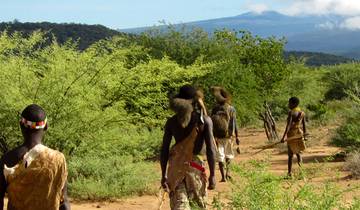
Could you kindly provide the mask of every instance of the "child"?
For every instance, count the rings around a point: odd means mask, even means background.
[[[305,114],[298,106],[300,102],[297,97],[290,97],[288,106],[290,110],[288,114],[286,129],[282,138],[281,142],[287,142],[288,150],[288,176],[291,177],[292,173],[292,159],[294,154],[296,154],[299,167],[302,163],[301,152],[305,150],[304,135],[306,132],[305,118]]]

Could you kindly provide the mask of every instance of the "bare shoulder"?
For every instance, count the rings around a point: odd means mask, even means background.
[[[1,161],[2,164],[6,164],[8,167],[12,167],[16,165],[28,150],[23,146],[19,146],[7,152],[2,156]]]

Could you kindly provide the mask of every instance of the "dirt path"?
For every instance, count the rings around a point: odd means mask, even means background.
[[[321,183],[327,180],[331,181],[337,184],[340,188],[345,189],[350,186],[358,184],[356,180],[349,179],[349,175],[348,172],[342,170],[343,162],[329,161],[327,159],[341,150],[336,147],[328,146],[327,142],[329,140],[332,129],[327,128],[317,128],[317,132],[309,142],[309,146],[303,156],[304,164],[305,162],[304,168],[311,172],[321,169],[319,174],[312,174],[310,181],[315,183],[317,182]],[[271,170],[274,174],[281,175],[285,175],[287,170],[287,159],[286,148],[284,145],[276,148],[265,151],[256,155],[252,155],[256,150],[252,148],[263,145],[268,141],[262,129],[246,129],[242,130],[241,147],[240,146],[242,154],[236,157],[235,162],[240,162],[252,159],[262,159],[266,157],[270,157]],[[114,202],[97,202],[93,203],[83,202],[72,202],[72,210],[90,210],[94,209],[111,210],[153,210],[158,209],[159,201],[156,195],[150,196],[134,197]],[[217,189],[214,191],[209,191],[209,197],[208,201],[211,202],[213,197],[219,193],[224,197],[231,192],[229,184],[217,182]],[[163,205],[163,210],[169,210],[169,203],[167,198]],[[354,194],[353,192],[345,197],[351,199]],[[217,175],[217,179],[219,182],[220,177],[219,172]],[[297,165],[293,163],[296,171]],[[356,192],[357,195],[360,196],[360,192]]]

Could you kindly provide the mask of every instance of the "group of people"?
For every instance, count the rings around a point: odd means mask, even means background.
[[[229,167],[231,161],[234,157],[234,142],[239,146],[240,142],[236,120],[236,110],[231,104],[231,96],[223,87],[212,87],[211,90],[216,102],[209,116],[204,103],[204,97],[202,92],[189,85],[181,86],[179,93],[170,100],[170,107],[176,114],[168,119],[165,125],[160,157],[162,176],[161,185],[169,193],[171,210],[191,209],[192,204],[202,209],[206,209],[206,189],[215,189],[216,182],[215,177],[215,165],[218,161],[221,175],[221,182],[225,182],[231,178]],[[4,198],[6,192],[8,197],[7,209],[12,210],[70,210],[67,192],[67,172],[65,156],[60,152],[46,147],[42,143],[48,123],[45,111],[39,105],[33,104],[26,107],[21,114],[19,121],[24,143],[3,155],[0,161],[2,172],[0,176],[0,210],[4,209]],[[292,160],[293,154],[297,155],[299,165],[302,161],[300,154],[305,149],[304,138],[306,131],[304,112],[299,109],[299,98],[293,97],[289,101],[289,112],[286,129],[281,142],[287,142],[289,159],[288,164],[288,175],[291,176]],[[204,148],[209,169],[209,177],[207,178],[204,161],[202,155]],[[170,148],[173,137],[176,143]]]
[[[172,117],[167,120],[164,129],[163,143],[161,149],[160,161],[162,173],[161,184],[164,189],[169,193],[171,210],[176,210],[191,209],[192,206],[202,209],[206,209],[206,189],[210,190],[215,189],[216,182],[215,177],[215,168],[216,162],[218,162],[221,176],[221,182],[225,182],[231,178],[229,165],[234,156],[234,148],[235,142],[238,146],[240,142],[236,120],[236,110],[231,104],[231,96],[223,87],[211,87],[211,91],[216,101],[209,116],[203,101],[204,97],[202,92],[190,85],[185,85],[180,88],[179,93],[170,100],[170,107],[175,113]],[[292,158],[295,153],[297,157],[300,166],[302,162],[301,153],[305,148],[304,139],[304,133],[306,133],[305,118],[305,113],[298,108],[299,100],[296,96],[289,99],[289,111],[286,128],[283,136],[281,142],[287,142],[289,159],[288,164],[288,175],[291,176],[292,164]],[[205,172],[205,165],[202,155],[202,149],[205,145],[206,151],[206,157],[209,169],[209,178]],[[175,138],[175,144],[170,148],[172,138]]]

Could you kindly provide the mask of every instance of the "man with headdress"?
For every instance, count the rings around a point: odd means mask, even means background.
[[[3,209],[5,192],[7,192],[8,198],[8,210],[56,210],[61,209],[68,210],[70,208],[67,196],[67,190],[66,185],[67,173],[65,157],[61,152],[46,147],[42,143],[45,133],[48,127],[47,118],[44,110],[35,103],[26,107],[21,114],[20,126],[24,140],[23,144],[7,153],[1,159],[1,168],[3,169],[0,174],[0,209]]]
[[[170,107],[176,114],[167,120],[164,130],[163,143],[161,149],[161,162],[162,178],[161,183],[163,187],[169,191],[170,199],[170,205],[172,210],[191,209],[191,204],[202,209],[206,209],[206,186],[207,180],[204,162],[200,154],[202,148],[205,143],[206,147],[206,154],[210,172],[208,189],[215,189],[215,147],[212,132],[212,123],[210,117],[207,116],[201,93],[193,87],[189,85],[181,87],[179,93],[170,102]],[[169,150],[172,138],[173,136],[175,140],[175,145]]]
[[[212,110],[211,117],[213,124],[213,131],[217,146],[217,160],[219,163],[219,167],[222,177],[221,182],[226,182],[226,180],[231,179],[229,166],[231,161],[234,157],[233,144],[235,139],[238,146],[240,142],[238,135],[238,130],[236,120],[236,112],[235,108],[231,104],[231,96],[224,88],[215,86],[210,88],[215,98],[216,104]]]
[[[306,140],[306,135],[307,135],[306,131],[305,114],[299,107],[300,100],[296,97],[291,97],[289,100],[288,107],[290,110],[288,114],[287,123],[285,131],[283,136],[281,142],[287,142],[288,150],[288,176],[291,177],[292,175],[292,163],[293,155],[296,154],[298,163],[300,167],[302,163],[301,153],[306,148],[304,140]]]

